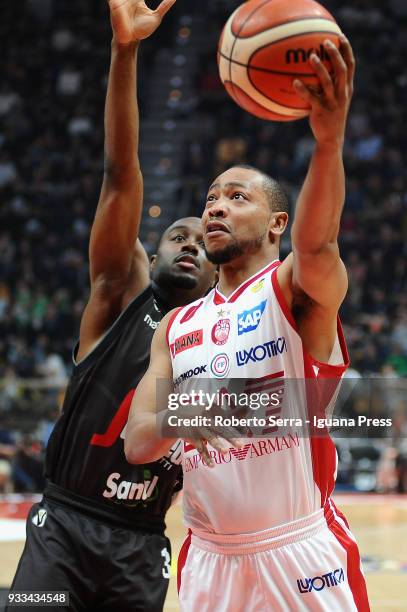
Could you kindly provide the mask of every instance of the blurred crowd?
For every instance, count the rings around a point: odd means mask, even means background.
[[[88,238],[101,184],[103,168],[103,111],[109,60],[111,35],[106,3],[100,0],[28,0],[3,6],[0,33],[3,44],[0,86],[0,364],[1,395],[0,422],[25,395],[14,381],[21,378],[46,380],[54,388],[63,387],[69,374],[72,348],[88,292]],[[355,0],[350,1],[328,0],[322,3],[330,9],[351,41],[357,58],[356,89],[349,120],[345,151],[347,194],[341,232],[341,251],[349,273],[350,289],[341,312],[355,375],[374,374],[390,378],[407,376],[407,246],[407,69],[404,60],[407,49],[407,1]],[[209,0],[204,4],[179,0],[162,31],[143,45],[140,62],[148,66],[158,49],[173,44],[180,14],[199,15],[205,26],[200,34],[200,61],[194,77],[193,101],[184,110],[171,107],[172,114],[187,112],[194,126],[183,153],[182,196],[188,200],[191,214],[199,214],[210,179],[236,161],[255,165],[281,181],[291,198],[292,210],[308,164],[313,141],[306,121],[280,124],[263,122],[243,112],[226,95],[217,75],[215,45],[224,22],[239,2],[232,0]],[[143,117],[148,118],[148,71],[144,70],[140,101]],[[53,391],[42,406],[46,424],[56,407]],[[29,440],[23,440],[25,454],[36,457]],[[6,460],[5,442],[0,440],[0,462]],[[13,458],[23,451],[13,441]],[[288,236],[283,244],[283,255],[289,251]],[[156,246],[146,244],[150,253]]]
[[[361,373],[380,373],[388,376],[407,375],[407,151],[405,144],[407,136],[407,70],[404,60],[407,49],[407,2],[387,2],[358,0],[350,2],[328,1],[322,2],[335,16],[352,43],[357,60],[357,72],[354,98],[349,119],[345,150],[347,193],[340,238],[341,252],[348,270],[350,282],[349,292],[341,312],[353,367]],[[278,124],[258,120],[243,112],[226,97],[218,76],[212,45],[202,53],[197,79],[199,93],[196,111],[197,125],[202,126],[190,142],[185,157],[184,173],[191,195],[191,211],[200,209],[209,180],[234,163],[246,162],[258,167],[281,181],[289,194],[293,205],[306,172],[313,143],[307,121]],[[238,3],[226,0],[211,3],[213,11],[207,27],[216,38],[231,11]],[[283,245],[283,252],[289,252],[288,239]]]

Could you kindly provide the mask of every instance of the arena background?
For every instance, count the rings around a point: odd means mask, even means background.
[[[106,3],[102,0],[29,0],[3,4],[0,31],[2,45],[0,91],[0,512],[0,587],[9,586],[24,541],[24,518],[33,496],[43,490],[42,461],[46,443],[60,408],[71,365],[71,352],[88,292],[88,238],[103,175],[103,112],[109,62],[111,33]],[[343,507],[360,542],[374,610],[407,610],[407,501],[403,495],[407,489],[407,294],[406,290],[407,186],[407,2],[403,0],[378,0],[328,1],[324,2],[352,42],[357,61],[355,94],[349,119],[345,151],[347,193],[340,238],[341,252],[349,271],[350,289],[341,311],[351,358],[352,395],[342,410],[344,415],[392,416],[392,430],[373,437],[335,432],[340,460],[336,501]],[[188,214],[200,215],[209,180],[234,163],[245,162],[256,166],[283,182],[293,206],[306,171],[313,141],[306,121],[282,124],[262,122],[242,111],[227,96],[217,76],[216,47],[221,28],[239,0],[179,0],[158,32],[142,45],[140,56],[139,101],[142,121],[140,154],[145,183],[145,197],[142,239],[150,255],[154,252],[160,232],[174,219]],[[179,507],[169,517],[170,533],[177,547],[183,535]],[[167,610],[178,609],[172,584]],[[283,257],[290,248],[288,236],[283,243]]]

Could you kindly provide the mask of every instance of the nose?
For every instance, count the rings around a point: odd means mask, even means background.
[[[226,210],[224,204],[219,200],[216,204],[212,205],[209,210],[208,213],[210,219],[222,218],[226,217]]]
[[[183,244],[181,250],[181,252],[188,252],[196,255],[196,257],[199,253],[199,250],[196,242],[195,242],[190,239],[184,243]]]

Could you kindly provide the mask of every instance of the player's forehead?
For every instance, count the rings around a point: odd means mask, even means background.
[[[197,236],[202,235],[203,230],[202,227],[202,220],[197,217],[186,217],[176,221],[167,228],[163,234],[163,238],[167,238],[173,234],[178,232],[190,235],[192,234]]]
[[[214,189],[222,189],[228,186],[234,186],[252,190],[262,190],[263,178],[261,174],[257,170],[246,168],[235,167],[229,169],[216,177],[209,187],[209,190]]]

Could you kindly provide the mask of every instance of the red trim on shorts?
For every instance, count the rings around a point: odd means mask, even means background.
[[[188,533],[184,541],[180,550],[178,558],[177,575],[177,588],[179,594],[181,585],[181,577],[182,571],[186,563],[187,558],[191,542],[191,538],[192,534],[191,530],[188,530]]]
[[[343,517],[340,512],[336,512],[336,508],[331,499],[324,509],[328,527],[340,544],[345,549],[347,556],[347,574],[348,582],[358,612],[370,612],[370,608],[365,579],[361,569],[361,565],[360,556],[357,544],[350,536],[345,529],[337,519],[337,516]],[[347,521],[344,518],[346,526]]]
[[[170,346],[169,339],[169,334],[172,324],[173,324],[176,317],[181,310],[182,310],[183,306],[181,306],[174,311],[169,320],[167,325],[166,334],[166,339],[168,347]]]
[[[347,528],[350,530],[350,527],[346,517],[345,516],[342,512],[342,511],[338,509],[336,505],[332,499],[329,499],[333,514],[334,513],[341,518],[344,522]]]
[[[214,295],[214,304],[219,305],[223,303],[231,303],[235,302],[240,295],[253,283],[264,275],[265,275],[272,271],[274,268],[279,266],[281,262],[279,261],[274,261],[262,270],[257,273],[241,285],[226,299],[218,292],[217,288],[215,288]]]

